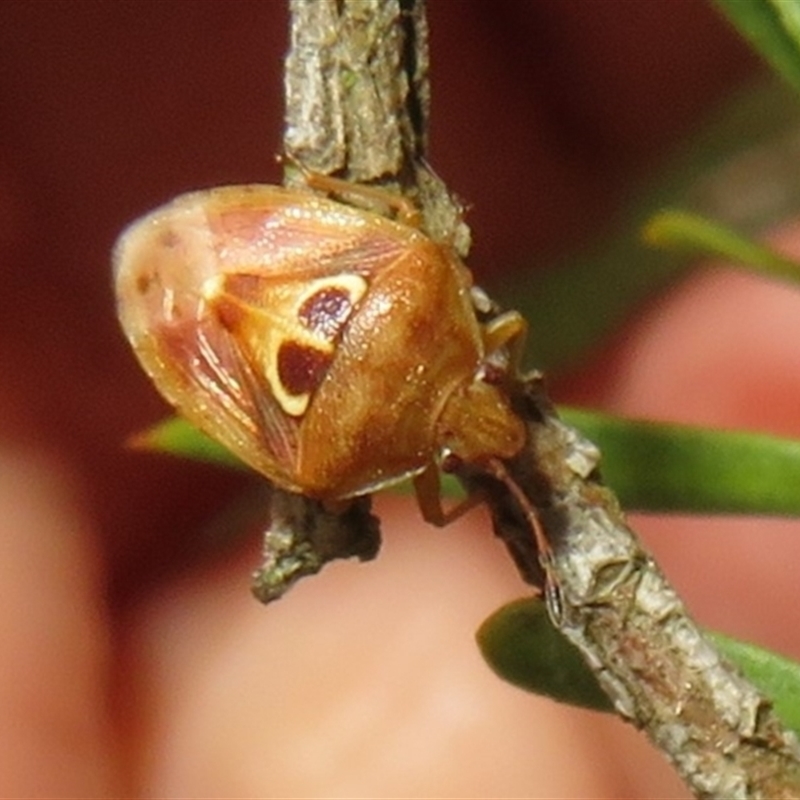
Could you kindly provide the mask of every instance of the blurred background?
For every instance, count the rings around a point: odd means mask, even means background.
[[[139,368],[117,326],[110,279],[110,251],[120,230],[132,219],[183,191],[220,184],[280,181],[282,58],[287,46],[287,14],[281,1],[5,0],[0,5],[0,438],[0,482],[10,494],[0,505],[0,536],[6,540],[6,608],[13,609],[20,641],[25,641],[29,596],[53,592],[68,606],[73,589],[48,577],[63,538],[78,541],[92,577],[82,603],[100,615],[91,635],[102,642],[101,689],[107,740],[126,754],[119,769],[124,786],[157,786],[164,796],[189,792],[185,784],[151,780],[133,741],[154,721],[124,710],[114,669],[134,670],[131,648],[186,632],[179,616],[150,639],[141,632],[143,609],[208,554],[208,541],[198,544],[196,531],[257,480],[170,458],[129,452],[121,445],[128,436],[169,412]],[[468,208],[475,246],[469,262],[479,282],[491,290],[530,283],[557,261],[616,228],[620,209],[734,89],[766,72],[712,7],[696,0],[494,0],[439,0],[430,3],[433,111],[430,161]],[[588,402],[620,411],[665,413],[655,378],[632,399],[623,390],[643,323],[636,321],[551,378],[556,400]],[[29,552],[30,537],[8,549],[32,519],[24,507],[40,496],[22,484],[53,472],[69,486],[70,507],[81,512],[54,526],[46,550]],[[717,613],[719,589],[686,563],[673,521],[650,521],[651,538],[710,623],[730,622],[749,602]],[[740,570],[729,573],[728,599],[754,564],[751,528],[738,539],[708,541],[702,556],[714,560],[718,548],[741,547]],[[657,794],[647,779],[617,772],[597,789],[597,796]],[[250,603],[245,585],[259,546],[254,537],[233,558],[242,605]],[[393,783],[410,794],[456,794],[459,781],[426,781],[423,771],[418,784]],[[523,591],[499,553],[495,559],[497,597]],[[675,418],[743,423],[720,402],[706,414],[676,409]],[[33,661],[53,661],[74,641],[68,633],[58,646],[44,639]],[[468,785],[490,797],[513,788],[497,775]],[[481,745],[472,740],[460,750],[446,739],[461,771]],[[548,764],[524,762],[519,785],[532,786]],[[399,539],[406,519],[399,500],[385,507]],[[798,637],[777,630],[764,638],[800,652]],[[300,595],[279,608],[324,614]],[[490,711],[493,742],[505,741],[501,715]],[[578,714],[554,729],[574,735],[586,719]],[[569,789],[545,782],[539,792],[590,792],[588,783]],[[680,790],[663,766],[660,797]],[[221,786],[253,796],[252,785],[244,778]],[[154,693],[127,687],[127,698],[143,705]],[[385,594],[399,614],[402,578]],[[464,568],[472,589],[484,579],[475,565]],[[504,704],[520,703],[520,693],[505,686]],[[748,587],[748,598],[762,586],[767,566]],[[440,531],[424,547],[446,550]],[[766,611],[743,632],[763,631]],[[64,780],[59,785],[90,794],[85,785]],[[317,719],[312,713],[294,732],[299,736]],[[532,338],[549,337],[532,319]],[[236,696],[231,708],[248,707],[249,698]],[[325,642],[333,648],[338,635],[325,628]],[[61,624],[42,616],[38,630]],[[487,735],[486,718],[478,716],[475,727]],[[787,399],[786,418],[793,414],[797,399]],[[208,652],[201,647],[191,654],[203,662]],[[606,773],[600,755],[590,768]],[[269,718],[268,707],[249,732]],[[371,603],[353,595],[355,608]],[[281,791],[300,791],[288,780]],[[371,667],[384,676],[385,662]],[[195,769],[204,756],[192,753]]]

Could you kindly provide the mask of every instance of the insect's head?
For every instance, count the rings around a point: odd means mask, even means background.
[[[480,372],[451,392],[437,422],[437,440],[444,451],[452,453],[466,463],[479,464],[490,458],[510,459],[522,449],[526,438],[526,427],[512,409],[502,387],[486,380],[485,376]]]

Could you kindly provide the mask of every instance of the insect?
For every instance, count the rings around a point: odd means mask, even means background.
[[[484,467],[517,455],[525,442],[526,428],[510,406],[491,361],[503,348],[520,349],[526,323],[513,311],[482,325],[471,300],[471,274],[449,245],[433,241],[416,226],[306,191],[260,185],[222,187],[183,195],[132,224],[120,237],[113,256],[119,320],[138,358],[162,394],[186,418],[280,487],[333,505],[413,477],[423,517],[441,526],[460,512],[443,510],[438,485],[439,468],[454,460]],[[334,187],[343,182],[322,178],[320,183]]]

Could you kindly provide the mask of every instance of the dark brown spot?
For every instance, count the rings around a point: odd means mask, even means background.
[[[298,396],[312,392],[319,386],[334,355],[294,342],[288,341],[282,344],[278,352],[277,362],[278,376],[288,394]]]
[[[137,276],[135,283],[136,290],[139,294],[144,295],[149,291],[153,281],[152,275],[144,273],[142,273]]]
[[[348,290],[336,287],[327,287],[317,292],[307,299],[299,309],[298,316],[301,323],[311,331],[323,337],[328,341],[334,341],[342,330],[353,309],[353,305]]]

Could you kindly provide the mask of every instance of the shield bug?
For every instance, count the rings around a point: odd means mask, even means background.
[[[177,411],[281,488],[321,500],[332,505],[414,476],[423,516],[438,525],[454,516],[443,512],[438,490],[438,467],[452,459],[482,467],[516,455],[524,445],[525,426],[512,411],[492,360],[502,348],[521,342],[525,326],[517,313],[505,314],[486,324],[479,323],[471,298],[471,275],[450,246],[431,240],[418,227],[306,191],[260,185],[222,187],[183,195],[132,224],[121,236],[113,256],[120,321],[144,369]]]

